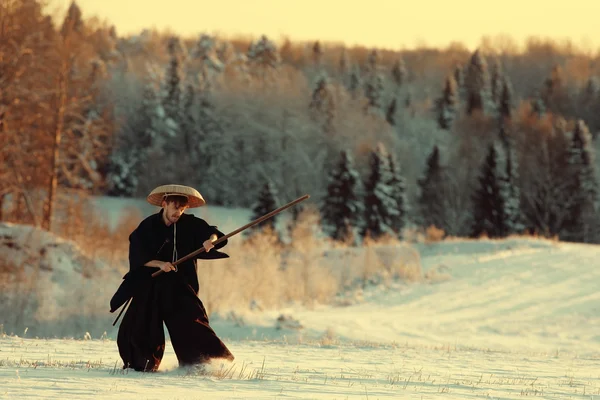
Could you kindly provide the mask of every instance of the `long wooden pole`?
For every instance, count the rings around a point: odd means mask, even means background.
[[[129,298],[121,310],[117,317],[114,321],[112,325],[115,326],[115,325],[121,316],[123,312],[127,307],[129,303],[131,300],[131,298]]]
[[[213,244],[217,244],[228,239],[233,236],[252,226],[257,224],[279,213],[284,210],[297,204],[311,197],[307,194],[287,204],[272,211],[249,223],[214,241]],[[192,258],[205,251],[205,247],[202,247],[197,250],[172,263],[173,267],[188,260]],[[155,277],[165,272],[161,270],[153,273],[151,277]]]

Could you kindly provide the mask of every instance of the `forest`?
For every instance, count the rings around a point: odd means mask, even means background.
[[[355,242],[365,237],[402,236],[409,230],[438,230],[442,236],[503,237],[513,234],[529,234],[587,243],[600,243],[597,160],[600,125],[600,53],[578,48],[572,43],[532,37],[521,46],[507,37],[482,38],[480,47],[470,50],[458,42],[443,48],[388,49],[349,47],[338,43],[294,41],[288,38],[218,37],[203,32],[200,19],[197,38],[150,30],[122,37],[113,26],[87,14],[73,1],[65,16],[52,16],[39,0],[0,0],[0,221],[35,225],[58,232],[67,212],[75,207],[67,199],[91,196],[145,197],[154,187],[170,182],[196,187],[211,205],[251,208],[259,215],[308,192],[317,208],[324,231],[335,240]]]

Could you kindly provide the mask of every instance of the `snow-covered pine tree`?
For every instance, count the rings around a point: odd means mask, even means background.
[[[386,115],[386,120],[389,124],[393,126],[396,124],[396,120],[397,102],[396,98],[394,97],[387,108]]]
[[[196,103],[195,88],[189,81],[185,86],[185,89],[183,94],[181,122],[181,132],[183,137],[183,141],[186,151],[185,157],[189,157],[190,161],[197,159],[199,155],[195,154],[196,145],[196,141],[200,139],[197,134],[197,122],[195,112]]]
[[[222,123],[217,117],[208,86],[198,87],[191,80],[186,82],[182,100],[181,125],[181,142],[178,163],[185,161],[192,172],[190,183],[202,185],[206,195],[218,204],[222,204],[223,197],[228,195],[227,191],[223,189],[223,181],[227,182],[231,173],[231,156],[235,149],[224,142],[229,139],[223,137],[223,128]],[[214,152],[215,148],[222,149]]]
[[[333,239],[339,241],[354,240],[355,245],[361,229],[363,227],[364,207],[363,200],[361,196],[362,190],[362,183],[359,174],[355,168],[353,159],[347,150],[342,150],[338,164],[330,171],[328,178],[327,192],[321,207],[321,220],[324,232]]]
[[[367,58],[367,63],[365,67],[367,73],[370,74],[374,74],[377,72],[379,65],[380,59],[380,55],[377,49],[372,49]]]
[[[445,180],[444,171],[440,162],[440,155],[438,146],[436,144],[427,159],[426,169],[423,178],[418,180],[418,184],[420,191],[418,201],[418,215],[419,225],[425,228],[433,226],[448,232],[448,227],[446,221],[446,201]]]
[[[501,147],[497,143],[493,143],[489,146],[487,155],[481,169],[481,172],[478,180],[479,184],[473,196],[473,217],[474,217],[471,236],[476,237],[484,234],[492,238],[505,237],[509,232],[506,209],[506,192],[505,178],[502,169],[504,163],[501,158],[503,152]]]
[[[436,102],[436,109],[437,121],[440,128],[446,130],[451,129],[453,123],[456,118],[456,115],[458,111],[459,103],[459,96],[457,84],[453,76],[449,75],[446,79],[442,95]]]
[[[162,102],[166,118],[165,122],[167,129],[166,134],[172,138],[177,136],[179,129],[179,125],[181,118],[181,79],[182,75],[181,71],[180,48],[179,39],[173,36],[168,43],[169,63],[165,73],[164,92]]]
[[[278,193],[274,185],[271,180],[266,180],[263,184],[259,193],[256,201],[251,208],[252,211],[251,222],[274,210],[279,207]],[[277,215],[276,215],[248,229],[248,235],[259,231],[270,230],[274,233],[277,233],[276,228]]]
[[[409,91],[408,91],[405,98],[404,105],[405,109],[411,109],[412,105],[412,93]]]
[[[186,80],[190,81],[195,85],[200,85],[202,81],[207,87],[217,74],[223,71],[225,67],[224,62],[227,61],[226,57],[233,56],[228,54],[228,47],[226,41],[219,49],[214,38],[206,34],[202,34],[193,48],[190,55],[190,61],[186,69]]]
[[[395,200],[397,213],[392,213],[390,216],[390,226],[395,233],[400,237],[402,234],[402,230],[404,229],[408,222],[409,207],[407,193],[406,181],[401,171],[399,163],[394,154],[390,152],[388,155],[388,160],[390,168],[391,177],[389,183],[391,190],[391,197]]]
[[[504,78],[500,62],[496,59],[491,63],[490,72],[490,87],[491,99],[494,104],[498,107],[500,101],[503,88]]]
[[[275,70],[281,65],[281,57],[275,44],[275,43],[268,39],[266,35],[262,35],[259,39],[251,44],[247,52],[247,56],[249,63],[252,67],[252,70],[256,76],[262,79],[265,79],[269,73]]]
[[[549,77],[545,80],[544,85],[541,91],[541,98],[545,105],[546,109],[556,114],[560,114],[564,116],[573,115],[573,106],[564,72],[560,65],[555,65],[552,70]]]
[[[362,85],[362,79],[359,67],[356,65],[354,65],[351,70],[348,80],[347,90],[351,93],[352,97],[356,99],[359,94],[359,90]]]
[[[333,91],[326,75],[322,74],[317,81],[309,106],[310,111],[314,120],[321,125],[324,132],[331,133],[334,131],[334,123],[336,107]]]
[[[466,99],[464,87],[464,76],[463,67],[460,65],[456,65],[453,72],[453,76],[457,86],[457,89],[459,101],[463,101]]]
[[[569,218],[565,225],[565,232],[561,239],[587,243],[596,243],[600,242],[599,213],[599,192],[597,176],[594,160],[594,151],[591,145],[591,135],[586,125],[582,120],[578,120],[574,129],[568,153],[568,170],[570,182],[569,191],[573,197],[569,212]]]
[[[368,178],[364,186],[365,190],[364,202],[365,204],[365,225],[363,231],[363,236],[369,236],[372,238],[377,238],[383,235],[388,235],[395,236],[394,230],[392,229],[391,222],[399,213],[393,191],[389,184],[392,179],[392,175],[390,169],[388,151],[382,143],[379,143],[375,149],[371,152],[369,161],[370,171]]]
[[[148,153],[152,150],[157,136],[155,126],[157,116],[156,113],[158,101],[156,93],[152,85],[148,84],[144,87],[141,102],[131,121],[130,133],[122,135],[117,138],[116,145],[111,154],[107,181],[108,195],[130,197],[136,195],[140,181],[140,175],[148,163]]]
[[[593,103],[599,99],[600,93],[600,77],[596,76],[589,77],[586,85],[583,91],[583,100],[584,104],[587,103]]]
[[[494,111],[494,106],[491,95],[490,79],[486,61],[479,49],[473,53],[469,63],[464,81],[466,98],[466,111],[469,116],[476,112],[481,112],[486,115],[492,115]]]
[[[391,72],[392,78],[395,84],[397,89],[399,89],[406,83],[407,77],[407,71],[406,66],[404,60],[401,58],[396,60],[392,68]]]
[[[135,153],[126,151],[119,149],[110,154],[109,161],[107,183],[107,193],[109,196],[126,197],[131,197],[135,196],[139,182],[138,177],[138,169],[139,161]]]
[[[384,85],[383,76],[379,73],[375,73],[369,80],[366,85],[365,90],[365,96],[367,100],[367,111],[374,112],[381,115],[383,113],[384,103]]]
[[[531,111],[533,115],[537,116],[538,120],[539,119],[543,118],[546,113],[546,107],[543,100],[542,99],[538,93],[531,101]]]
[[[512,119],[513,95],[512,86],[508,77],[504,75],[502,83],[502,86],[499,99],[498,101],[499,113],[501,121],[508,120]]]
[[[582,119],[585,120],[593,139],[595,140],[600,132],[600,112],[597,111],[600,110],[600,78],[596,76],[593,76],[588,79],[587,85],[582,90],[579,96],[578,109]]]
[[[521,207],[521,197],[519,177],[519,166],[517,154],[515,147],[514,139],[508,133],[504,121],[500,126],[500,138],[504,155],[504,175],[502,183],[504,206],[507,234],[515,234],[522,233],[525,229]]]

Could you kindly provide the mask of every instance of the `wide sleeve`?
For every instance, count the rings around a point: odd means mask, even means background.
[[[214,226],[208,225],[208,229],[210,230],[209,239],[212,234],[216,234],[218,239],[226,235],[224,233],[217,229],[217,226]],[[229,239],[225,239],[225,240],[215,245],[214,249],[220,249],[227,245]]]
[[[147,241],[144,238],[143,230],[139,227],[132,232],[129,237],[129,257],[130,271],[136,270],[154,258],[153,254],[149,250]]]
[[[218,239],[226,235],[218,229],[217,226],[209,225],[204,219],[197,218],[195,228],[196,248],[199,248],[203,246],[204,241],[209,239],[211,235],[216,234]],[[199,259],[212,259],[227,258],[230,256],[225,253],[217,251],[227,245],[228,239],[216,244],[213,249],[208,252],[199,253],[197,257]]]

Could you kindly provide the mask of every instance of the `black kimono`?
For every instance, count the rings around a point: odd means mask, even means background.
[[[195,259],[191,259],[176,266],[177,270],[161,274],[154,278],[150,275],[160,269],[143,266],[150,260],[173,261],[174,253],[177,260],[204,246],[203,242],[213,234],[221,237],[225,235],[202,219],[189,214],[182,214],[177,223],[168,226],[164,223],[161,211],[144,219],[130,236],[130,248],[129,253],[130,271],[124,278],[125,280],[111,301],[111,312],[113,312],[129,298],[133,297],[119,328],[117,342],[120,355],[124,363],[123,368],[132,368],[138,371],[157,371],[165,350],[165,337],[163,327],[163,320],[168,330],[174,350],[181,366],[203,363],[215,358],[234,359],[233,355],[210,327],[206,311],[197,294],[199,290]],[[228,243],[224,240],[209,251],[200,253],[196,258],[201,259],[227,258],[227,254],[217,251]]]

